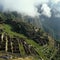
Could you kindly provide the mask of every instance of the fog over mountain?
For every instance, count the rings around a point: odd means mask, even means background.
[[[31,16],[37,18],[34,16],[38,16],[40,18],[36,21],[35,19],[36,22],[39,20],[41,24],[44,29],[45,30],[53,36],[54,38],[59,40],[60,38],[60,0],[0,0],[0,11],[18,11],[16,12],[27,14],[25,15]],[[39,25],[39,24],[38,23],[38,25]]]
[[[60,40],[60,2],[52,4],[51,0],[49,5],[49,3],[47,3],[47,7],[48,5],[50,9],[48,10],[47,9],[46,7],[47,12],[46,10],[44,13],[44,8],[42,11],[42,7],[46,5],[45,3],[45,5],[41,4],[40,5],[39,7],[38,5],[38,11],[40,14],[40,20],[42,24],[43,29],[49,33],[55,40]],[[46,13],[49,11],[49,15]]]
[[[58,4],[58,3],[60,0],[0,0],[0,6],[4,7],[3,8],[3,11],[9,11],[7,10],[12,11],[17,11],[21,13],[21,12],[31,16],[39,15],[37,11],[36,5],[43,4],[42,8],[41,8],[44,12],[42,14],[48,15],[49,18],[51,15],[51,10],[52,6],[50,7],[46,4],[54,5]],[[50,4],[50,2],[51,2],[51,3]]]

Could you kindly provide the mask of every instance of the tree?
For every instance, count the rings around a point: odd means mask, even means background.
[[[6,19],[3,13],[0,13],[0,24],[5,22]]]

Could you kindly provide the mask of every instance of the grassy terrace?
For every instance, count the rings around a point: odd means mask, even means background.
[[[21,38],[24,38],[25,39],[27,43],[32,45],[39,55],[39,57],[45,60],[49,60],[49,59],[54,52],[54,48],[51,52],[52,47],[51,46],[51,45],[46,46],[48,45],[42,46],[41,46],[34,41],[29,39],[22,34],[17,33],[12,31],[12,27],[10,25],[4,24],[0,24],[0,28],[3,28],[5,32],[7,32],[9,36],[14,37],[12,36],[17,36]],[[19,46],[21,53],[22,56],[25,56],[25,52],[22,44],[19,44]],[[38,60],[37,56],[35,60]],[[34,55],[34,57],[35,57],[35,56]]]

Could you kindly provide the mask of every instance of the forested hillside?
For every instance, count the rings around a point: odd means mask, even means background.
[[[53,38],[49,36],[50,35],[45,32],[44,31],[43,29],[36,27],[38,26],[34,24],[37,23],[33,20],[36,20],[32,18],[28,18],[24,16],[23,15],[16,12],[0,12],[0,55],[1,59],[6,59],[10,60],[8,59],[12,60],[10,59],[15,60],[13,59],[19,60],[20,57],[22,60],[57,60],[58,59],[59,60],[60,58],[59,59],[60,53],[59,52],[60,48],[58,47],[60,47],[60,43],[59,43],[55,41],[54,40]]]

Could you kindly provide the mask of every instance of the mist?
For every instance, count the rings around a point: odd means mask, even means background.
[[[47,30],[48,30],[48,31],[55,39],[56,41],[57,39],[60,40],[60,0],[0,0],[0,11],[4,11],[2,12],[7,11],[18,11],[16,12],[21,13],[25,15],[31,16],[35,18],[36,24],[34,25],[39,25],[40,28],[40,24],[41,22],[41,26]],[[36,18],[36,16],[38,17],[40,18]],[[53,34],[54,34],[54,35],[53,36]]]
[[[37,15],[38,17],[39,14],[36,7],[36,5],[39,5],[39,4],[45,4],[45,6],[44,5],[42,9],[44,11],[42,14],[45,14],[46,16],[51,17],[51,11],[50,10],[52,9],[46,4],[50,2],[49,0],[0,0],[0,8],[2,5],[3,11],[17,11],[17,12],[24,13],[31,16],[36,16]],[[60,0],[51,0],[51,2],[53,2],[53,4],[57,4]],[[48,8],[46,9],[46,8]],[[48,12],[47,11],[48,11]],[[46,12],[47,12],[47,13]]]
[[[45,3],[45,6],[44,4],[40,4],[40,6],[38,6],[38,11],[41,15],[40,16],[40,21],[42,25],[41,25],[43,29],[51,35],[54,39],[55,40],[56,40],[60,41],[60,1],[58,2],[54,1],[56,2],[49,1],[51,2]],[[45,7],[46,7],[46,8],[45,9]],[[48,14],[48,12],[49,12],[49,13]],[[42,15],[42,13],[43,13],[43,14]]]

